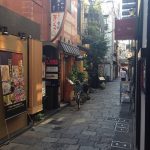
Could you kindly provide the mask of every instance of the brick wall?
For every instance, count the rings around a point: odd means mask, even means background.
[[[49,0],[0,0],[0,5],[1,5],[27,18],[30,19],[35,22],[39,24],[40,24],[41,28],[41,39],[42,41],[46,41],[49,40],[49,13],[50,7]]]

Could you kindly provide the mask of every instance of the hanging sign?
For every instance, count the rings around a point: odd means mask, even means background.
[[[148,0],[144,0],[143,5],[143,26],[142,39],[142,48],[147,48],[147,30],[148,16]]]
[[[63,19],[64,13],[52,13],[51,16],[51,39],[55,38],[58,33],[60,30]]]
[[[132,18],[125,19],[115,20],[115,40],[135,40],[136,38],[136,18],[134,17],[130,17]]]
[[[4,105],[5,113],[5,118],[7,119],[12,117],[25,111],[26,109],[26,101],[25,90],[24,79],[23,60],[23,55],[19,53],[15,53],[0,51],[0,74],[1,78],[2,94],[2,100]]]
[[[52,13],[59,12],[64,12],[65,10],[65,0],[51,0],[51,11]]]
[[[57,37],[58,34],[61,29],[62,24],[64,16],[65,8],[65,0],[51,0],[51,40],[52,40]]]

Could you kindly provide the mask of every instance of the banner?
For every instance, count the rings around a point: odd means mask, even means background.
[[[55,39],[57,36],[61,29],[62,24],[64,16],[65,8],[65,0],[51,0],[51,40]]]
[[[64,13],[52,13],[51,16],[51,39],[54,39],[57,35],[59,32],[60,31],[63,19]]]
[[[1,93],[2,95],[2,100],[4,105],[5,113],[5,118],[7,119],[12,117],[26,110],[26,100],[25,91],[24,78],[23,59],[23,54],[17,53],[8,52],[0,51],[0,78],[2,89]]]
[[[134,17],[130,17],[132,18],[128,18],[119,20],[115,20],[115,40],[135,40],[136,38],[136,18]]]

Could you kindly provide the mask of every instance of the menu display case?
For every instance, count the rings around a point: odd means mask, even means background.
[[[26,111],[26,102],[25,89],[24,78],[23,59],[23,55],[20,53],[16,53],[4,51],[0,51],[0,70],[2,89],[2,93],[3,103],[5,111],[5,119],[10,118],[15,115],[17,115],[25,111]]]

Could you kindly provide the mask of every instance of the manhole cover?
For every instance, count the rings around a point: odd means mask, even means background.
[[[126,123],[116,123],[116,126],[122,128],[129,128],[129,125]]]
[[[112,141],[111,146],[112,147],[114,147],[124,149],[131,149],[131,144],[126,142],[114,141]]]
[[[118,121],[118,118],[108,117],[107,120],[114,121]]]
[[[125,123],[129,123],[129,119],[120,118],[119,117],[118,122]]]
[[[119,132],[123,132],[128,133],[129,129],[128,128],[115,126],[115,131]]]

